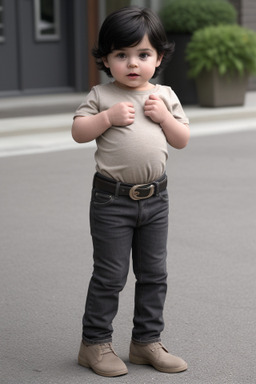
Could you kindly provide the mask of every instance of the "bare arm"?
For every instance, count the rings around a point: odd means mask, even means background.
[[[72,136],[75,141],[79,143],[83,143],[91,141],[103,134],[106,130],[112,126],[120,126],[120,127],[132,124],[134,120],[135,111],[132,103],[126,102],[123,102],[116,104],[107,110],[94,115],[82,117],[83,116],[79,116],[75,118],[72,126]]]
[[[190,134],[189,130],[189,126],[178,121],[175,118],[168,110],[162,99],[155,95],[150,95],[148,100],[146,102],[144,107],[144,111],[145,115],[151,118],[155,122],[161,125],[162,129],[165,134],[167,141],[171,146],[177,149],[181,149],[185,147],[189,140]]]

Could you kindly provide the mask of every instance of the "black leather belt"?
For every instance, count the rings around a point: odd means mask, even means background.
[[[114,181],[103,176],[96,172],[94,179],[94,183],[93,184],[94,188],[113,194],[117,196],[128,196],[134,200],[146,199],[161,192],[165,190],[167,186],[167,176],[165,175],[161,178],[151,183],[145,184],[128,184]]]

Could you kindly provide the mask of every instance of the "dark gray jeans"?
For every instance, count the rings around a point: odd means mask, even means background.
[[[160,335],[164,327],[163,310],[167,290],[166,249],[168,226],[168,194],[167,190],[160,192],[158,196],[153,196],[147,199],[136,201],[127,196],[117,196],[93,189],[90,210],[90,222],[94,251],[93,257],[94,261],[94,268],[92,277],[89,285],[83,322],[83,340],[90,344],[98,344],[112,341],[112,322],[118,310],[119,293],[124,288],[129,270],[130,254],[132,249],[133,268],[136,279],[135,296],[134,323],[132,334],[132,339],[140,343],[146,343],[160,341]]]

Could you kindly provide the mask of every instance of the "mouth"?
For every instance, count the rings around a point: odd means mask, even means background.
[[[139,77],[139,75],[135,73],[131,73],[127,75],[128,77],[133,79]]]

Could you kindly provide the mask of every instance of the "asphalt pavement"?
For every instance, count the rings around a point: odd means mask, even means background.
[[[77,365],[77,356],[81,335],[81,320],[87,288],[92,269],[92,249],[89,231],[88,212],[91,182],[94,171],[94,148],[89,146],[64,147],[53,145],[35,148],[16,147],[18,133],[2,135],[0,139],[13,137],[12,146],[2,146],[0,162],[1,195],[0,214],[1,220],[0,243],[0,288],[1,292],[0,325],[0,384],[77,384],[92,383],[145,384],[151,383],[196,384],[254,384],[256,375],[255,358],[256,278],[256,241],[255,234],[256,222],[255,195],[256,189],[255,162],[256,122],[253,116],[253,107],[246,105],[252,111],[247,120],[238,109],[233,109],[233,122],[228,110],[197,111],[197,107],[191,107],[190,112],[192,136],[188,147],[180,151],[170,149],[167,171],[169,179],[170,207],[170,228],[168,244],[168,293],[165,310],[166,327],[162,336],[163,342],[169,350],[185,359],[189,366],[188,371],[178,374],[163,374],[148,366],[136,366],[127,362],[132,325],[134,286],[134,277],[131,269],[126,287],[121,294],[119,311],[114,323],[114,346],[119,356],[127,363],[129,374],[118,378],[105,378],[95,375],[92,371]],[[27,130],[19,135],[24,137],[29,134]],[[45,133],[32,133],[38,138]],[[209,113],[217,113],[214,120]]]

